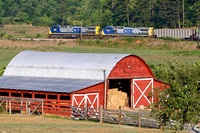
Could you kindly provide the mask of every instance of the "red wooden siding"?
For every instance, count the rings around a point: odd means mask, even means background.
[[[0,96],[12,97],[25,98],[29,98],[44,99],[44,114],[54,114],[64,116],[70,116],[70,107],[71,103],[70,98],[70,94],[60,93],[47,92],[31,91],[16,90],[4,89],[0,89]],[[16,104],[19,102],[17,101],[12,101],[12,107],[17,106],[13,109],[16,110],[21,110],[21,104]],[[31,111],[33,111],[35,106],[39,104],[38,102],[33,102],[30,107]],[[23,110],[25,113],[26,106],[26,102],[23,102]],[[41,105],[38,110],[41,111]]]
[[[119,62],[118,62],[108,77],[108,79],[129,79],[149,77],[154,77],[153,73],[152,72],[146,63],[140,58],[136,56],[131,55],[129,56],[128,56],[123,59]]]
[[[87,94],[98,93],[98,96],[99,100],[98,98],[99,104],[98,102],[99,107],[101,105],[103,105],[104,101],[104,83],[101,83],[96,85],[80,90],[73,93],[72,92],[72,96],[74,94]],[[94,100],[95,96],[89,95],[91,96],[87,96],[91,99],[89,100]],[[87,101],[89,107],[90,106],[91,106],[90,102]],[[80,100],[83,99],[83,97],[82,99],[80,95],[79,101]],[[96,102],[94,106],[97,106],[96,104]],[[84,106],[84,104],[80,105],[83,106]]]

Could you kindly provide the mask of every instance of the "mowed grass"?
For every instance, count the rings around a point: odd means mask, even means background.
[[[71,120],[68,118],[63,118],[44,116],[34,116],[20,115],[16,115],[0,114],[0,132],[6,132],[13,133],[20,132],[18,133],[25,132],[23,133],[30,132],[28,133],[37,132],[43,133],[48,132],[55,133],[53,132],[68,133],[101,133],[148,133],[158,133],[162,131],[160,129],[140,128],[132,126],[120,125],[104,123],[102,124],[98,122],[86,121],[82,120]]]

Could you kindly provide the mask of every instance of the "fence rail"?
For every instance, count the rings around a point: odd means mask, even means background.
[[[140,127],[143,126],[141,127],[159,128],[159,125],[154,118],[151,117],[150,112],[151,111],[136,110],[138,111],[125,111],[121,109],[121,106],[119,106],[119,110],[116,110],[102,109],[102,105],[100,109],[96,108],[91,108],[83,107],[71,106],[71,109],[72,113],[71,117],[75,119],[83,119],[88,120],[88,119],[97,121],[102,122],[106,122],[118,124],[132,125]]]

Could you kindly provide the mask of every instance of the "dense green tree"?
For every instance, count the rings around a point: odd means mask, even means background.
[[[200,72],[199,68],[200,66],[200,62],[195,63],[197,64],[191,65],[186,65],[177,63],[175,64],[169,63],[168,67],[163,65],[157,66],[152,70],[154,70],[156,77],[160,79],[169,83],[170,87],[165,89],[166,90],[157,91],[160,93],[156,93],[157,101],[157,102],[153,104],[153,111],[152,109],[153,114],[160,124],[160,125],[164,127],[169,125],[177,130],[179,130],[183,128],[184,124],[190,124],[193,126],[199,122],[200,118],[200,90],[199,90],[197,81],[200,81]]]
[[[200,22],[200,8],[200,4],[199,0],[184,0],[184,5],[182,0],[0,0],[0,17],[4,24],[11,23],[19,22],[20,21],[28,23],[33,23],[39,25],[48,25],[51,23],[63,25],[63,24],[76,25],[80,25],[81,21],[83,22],[83,25],[100,25],[104,27],[107,25],[113,25],[120,26],[118,25],[129,26],[152,26],[155,28],[162,28],[167,27],[172,28],[197,26]],[[39,22],[35,22],[39,20]]]

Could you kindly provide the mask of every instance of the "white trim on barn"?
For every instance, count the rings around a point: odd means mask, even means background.
[[[79,108],[81,105],[85,106],[87,101],[88,101],[90,105],[89,108],[99,108],[99,94],[97,93],[90,93],[86,94],[73,94],[72,101],[72,106],[77,105],[78,105]],[[78,103],[77,101],[77,97],[84,97],[80,100],[82,101]],[[95,96],[94,100],[93,100],[88,97],[91,96],[94,95]],[[97,107],[94,107],[95,101],[97,103]]]

